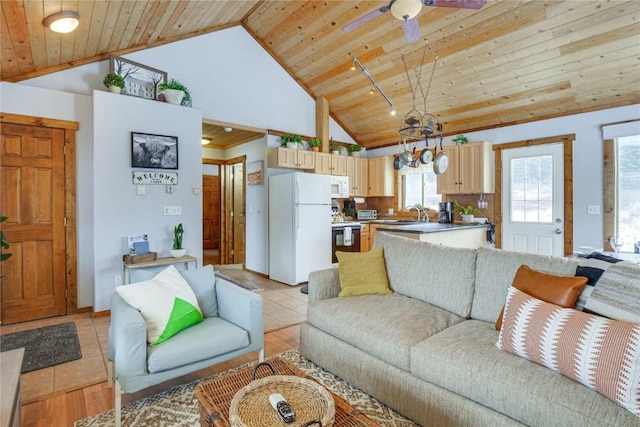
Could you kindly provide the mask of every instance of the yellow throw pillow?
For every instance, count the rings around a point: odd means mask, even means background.
[[[338,296],[343,297],[365,295],[384,295],[393,293],[389,287],[384,257],[383,252],[383,248],[379,247],[368,252],[336,252],[336,256],[339,262],[338,266],[341,290]]]

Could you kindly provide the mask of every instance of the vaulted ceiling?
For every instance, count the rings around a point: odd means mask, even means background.
[[[424,6],[418,16],[421,36],[416,42],[406,43],[402,23],[387,12],[346,33],[341,27],[389,3],[382,1],[287,1],[251,0],[237,1],[5,0],[1,1],[1,80],[17,81],[108,58],[109,53],[120,55],[241,24],[295,79],[313,98],[326,97],[332,115],[358,143],[369,148],[395,144],[403,116],[415,106],[422,111],[425,99],[416,84],[419,77],[425,93],[427,111],[439,119],[448,135],[613,107],[640,103],[640,1],[603,1],[500,1],[490,0],[479,10],[444,7],[464,3],[469,0],[436,0],[434,6]],[[78,10],[82,21],[75,33],[60,35],[44,28],[42,18],[61,10]],[[377,90],[370,94],[372,83],[360,69],[350,70],[355,55],[399,112],[394,118],[389,113],[389,104]]]

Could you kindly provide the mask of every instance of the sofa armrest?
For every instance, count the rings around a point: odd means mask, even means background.
[[[311,272],[309,276],[308,287],[308,302],[310,302],[337,297],[341,289],[339,279],[338,268],[333,268]]]
[[[147,331],[145,322],[140,312],[128,304],[116,293],[112,296],[111,307],[111,324],[109,329],[110,337],[109,342],[112,347],[109,351],[115,365],[116,378],[122,376],[126,377],[146,374],[147,342]]]
[[[216,280],[216,291],[219,317],[232,323],[248,331],[251,344],[258,344],[258,348],[264,348],[263,301],[262,296],[256,293],[242,288],[223,279],[218,277]]]

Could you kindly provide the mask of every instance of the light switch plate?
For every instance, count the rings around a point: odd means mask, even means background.
[[[182,215],[182,207],[180,206],[164,206],[163,211],[164,216],[171,215]]]
[[[591,215],[599,215],[600,213],[600,205],[588,205],[588,214]]]
[[[145,195],[146,193],[146,189],[145,185],[138,185],[137,188],[137,194],[140,195]]]

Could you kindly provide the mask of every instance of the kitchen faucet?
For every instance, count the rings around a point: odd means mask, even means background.
[[[429,209],[427,208],[421,208],[417,206],[407,206],[405,209],[409,210],[407,211],[416,210],[418,215],[417,220],[418,222],[422,221],[427,222],[429,221],[428,213]]]
[[[417,212],[417,221],[420,222],[421,220],[421,209],[416,206],[408,206],[404,209],[407,209],[408,211],[412,211],[410,210],[415,209]]]

